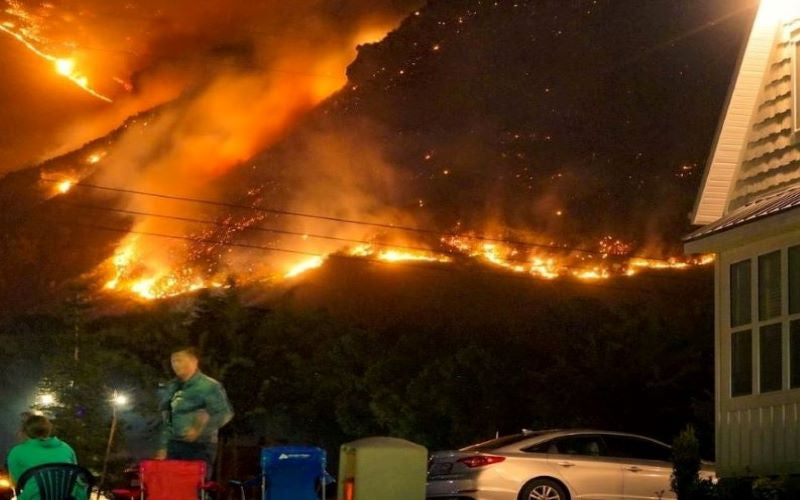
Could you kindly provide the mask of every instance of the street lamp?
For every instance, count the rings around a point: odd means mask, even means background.
[[[115,407],[120,407],[126,405],[128,402],[128,398],[125,394],[119,393],[115,392],[112,398],[112,405]]]
[[[114,389],[110,401],[112,409],[112,418],[102,470],[98,487],[98,498],[99,496],[99,492],[104,484],[108,462],[117,425],[117,413],[118,409],[124,407],[128,402],[128,396],[115,390]]]
[[[56,403],[56,399],[55,394],[51,393],[41,393],[38,398],[39,400],[39,405],[43,407],[48,407],[52,406]]]

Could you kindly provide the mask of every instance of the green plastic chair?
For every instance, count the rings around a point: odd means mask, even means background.
[[[17,494],[21,494],[32,479],[39,489],[39,499],[44,500],[88,500],[94,481],[93,475],[86,468],[70,463],[49,463],[30,468],[23,473],[17,482]],[[78,495],[77,491],[83,491]]]

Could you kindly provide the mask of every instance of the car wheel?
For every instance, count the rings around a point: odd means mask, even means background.
[[[554,481],[546,479],[537,479],[530,482],[524,487],[520,496],[520,500],[568,500],[569,498],[565,490],[561,485]]]

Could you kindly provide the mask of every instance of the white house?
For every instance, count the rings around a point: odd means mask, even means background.
[[[695,225],[705,225],[686,237],[685,248],[688,253],[713,253],[717,255],[715,279],[716,425],[717,468],[721,476],[800,473],[800,0],[762,0],[731,89],[692,218]]]

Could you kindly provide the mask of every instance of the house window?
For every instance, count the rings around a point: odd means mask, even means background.
[[[761,327],[759,337],[759,376],[760,381],[759,385],[760,392],[766,392],[782,390],[782,323],[776,323],[767,326]]]
[[[790,336],[789,342],[790,356],[790,388],[800,388],[800,320],[795,320],[790,322],[790,328],[789,332]]]
[[[763,255],[758,258],[758,291],[759,313],[759,320],[764,321],[781,315],[781,251],[776,251],[769,254]]]
[[[789,300],[789,314],[795,314],[800,313],[800,246],[793,246],[788,249],[788,278]]]
[[[730,321],[731,327],[735,327],[745,325],[751,323],[751,264],[750,259],[731,265],[730,270]]]
[[[730,339],[730,393],[733,397],[792,389],[800,389],[800,244],[731,264],[729,269],[730,309],[730,325],[722,325]]]
[[[731,338],[731,390],[732,396],[737,396],[748,395],[752,393],[752,336],[750,330],[746,330],[732,333]]]

